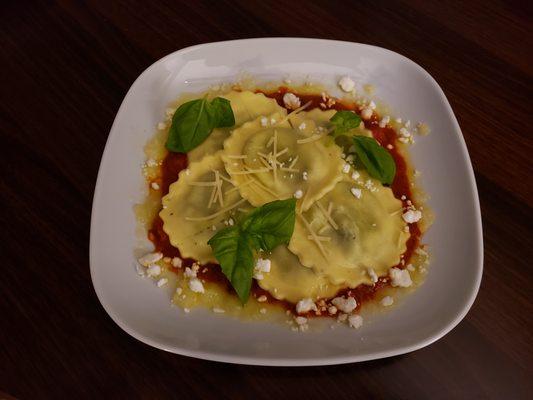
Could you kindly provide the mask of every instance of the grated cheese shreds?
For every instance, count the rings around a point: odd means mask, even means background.
[[[277,151],[277,130],[274,130],[273,152],[274,156],[273,159],[272,172],[273,170],[274,183],[277,183],[277,155],[276,157]]]
[[[248,169],[244,171],[231,171],[230,173],[233,175],[243,175],[254,174],[264,172],[268,172],[269,170],[270,169],[263,168],[261,169],[255,169],[257,170]]]
[[[247,157],[247,155],[228,155],[227,157],[231,159],[246,159]]]
[[[216,182],[212,181],[214,182],[187,182],[187,184],[191,186],[208,187],[216,186]]]
[[[229,211],[234,208],[235,208],[247,200],[243,199],[242,199],[237,202],[227,207],[223,208],[217,212],[213,214],[209,215],[205,217],[185,217],[185,220],[190,221],[204,221],[209,220],[215,218],[220,215],[224,214],[225,212]]]
[[[316,236],[319,241],[328,242],[330,242],[331,241],[331,237],[324,236],[320,236],[318,235]],[[313,236],[312,235],[308,235],[308,237],[306,237],[310,240],[313,240]]]
[[[311,234],[313,242],[315,242],[323,256],[327,261],[327,256],[325,250],[322,245],[317,236],[313,230],[311,226],[302,214],[298,215],[302,220],[308,231]]]
[[[289,168],[293,168],[298,160],[299,158],[299,157],[297,154],[294,159],[289,166]]]
[[[321,212],[322,212],[329,224],[336,230],[338,230],[338,226],[332,218],[329,211],[326,210],[318,200],[316,203],[316,204]]]
[[[296,109],[291,112],[285,117],[275,124],[275,125],[279,125],[289,120],[291,116],[297,114],[305,109],[310,105],[312,104],[312,101],[309,101],[302,106]]]

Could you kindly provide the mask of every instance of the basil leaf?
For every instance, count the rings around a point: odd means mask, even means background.
[[[358,115],[353,112],[349,111],[337,111],[330,120],[330,121],[334,126],[335,129],[333,133],[333,136],[341,135],[352,129],[359,127],[361,119]]]
[[[173,116],[168,138],[166,144],[167,149],[174,152],[180,152],[185,153],[193,149],[202,143],[207,138],[214,128],[234,126],[235,122],[234,116],[229,100],[218,97],[209,102],[206,98],[189,101],[181,105],[176,111]]]
[[[371,176],[379,180],[384,184],[392,185],[396,172],[396,166],[393,158],[389,152],[381,146],[379,144],[375,139],[363,136],[354,136],[353,139],[356,153],[358,157]]]
[[[211,101],[211,105],[216,118],[216,127],[230,127],[235,125],[235,120],[230,101],[224,98],[217,97]]]
[[[296,199],[292,198],[291,199],[275,201],[266,204],[250,212],[242,223],[243,228],[252,238],[258,248],[266,251],[270,251],[280,244],[288,244],[293,233],[296,215],[295,213]]]
[[[214,126],[215,116],[211,110],[210,106],[206,98],[188,101],[181,105],[176,111],[173,116],[168,138],[166,144],[167,149],[174,152],[188,152],[203,142],[211,132]]]
[[[208,243],[212,248],[215,256],[221,266],[222,271],[231,283],[242,303],[246,302],[249,296],[252,280],[254,263],[253,246],[248,235],[241,231],[240,226],[231,226],[220,231],[211,238]]]
[[[255,209],[247,215],[236,225],[225,228],[213,236],[207,243],[212,247],[215,257],[220,264],[222,270],[232,285],[243,304],[247,301],[251,289],[254,264],[254,253],[260,250],[271,251],[278,245],[289,242],[293,233],[296,215],[295,211],[296,199],[289,199],[268,203]]]

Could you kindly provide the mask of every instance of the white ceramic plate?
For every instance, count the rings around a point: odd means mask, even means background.
[[[193,357],[234,363],[287,366],[337,364],[381,358],[406,353],[426,346],[440,338],[461,321],[475,300],[482,274],[482,236],[479,203],[472,167],[460,128],[445,95],[432,77],[418,65],[397,53],[369,45],[325,40],[268,38],[233,41],[199,45],[177,51],[156,62],[140,75],[128,92],[114,121],[101,162],[93,201],[90,252],[91,275],[95,290],[102,305],[115,322],[130,335],[154,347]],[[419,139],[411,149],[414,164],[422,173],[421,183],[431,197],[429,204],[436,214],[436,221],[424,238],[429,245],[433,259],[426,282],[393,311],[376,317],[357,331],[340,325],[337,329],[301,333],[293,332],[285,326],[260,322],[245,322],[200,310],[185,314],[179,309],[170,306],[168,294],[134,272],[134,249],[140,244],[133,207],[144,198],[145,186],[140,167],[144,161],[143,146],[152,135],[168,103],[183,92],[201,92],[211,84],[234,80],[244,72],[266,80],[281,79],[288,76],[295,80],[307,78],[333,86],[341,75],[349,75],[359,83],[373,83],[377,90],[377,96],[394,109],[396,115],[428,123],[433,132],[427,137]]]

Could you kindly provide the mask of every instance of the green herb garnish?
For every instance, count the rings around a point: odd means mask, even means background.
[[[372,177],[376,178],[384,184],[390,185],[393,181],[396,173],[396,166],[393,158],[389,152],[381,146],[379,144],[375,139],[363,136],[354,136],[353,140],[355,148],[355,152],[358,158],[362,163]]]
[[[217,97],[210,102],[205,98],[190,101],[183,104],[177,109],[173,116],[168,138],[166,144],[166,148],[173,152],[187,152],[193,149],[199,145],[207,138],[214,128],[234,126],[235,122],[234,115],[230,103],[227,99]]]
[[[337,111],[333,117],[330,120],[334,127],[333,136],[335,137],[343,134],[352,129],[359,127],[361,120],[360,116],[350,111]]]
[[[221,269],[232,285],[242,303],[246,303],[250,293],[255,259],[258,251],[271,251],[280,244],[288,244],[294,230],[296,198],[270,202],[250,212],[236,225],[225,228],[213,236],[207,243],[212,247],[215,257],[221,265]]]

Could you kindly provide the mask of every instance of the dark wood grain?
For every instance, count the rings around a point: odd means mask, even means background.
[[[5,1],[0,4],[0,126],[2,149],[0,159],[0,224],[1,267],[0,289],[0,389],[20,399],[180,398],[255,399],[297,398],[504,399],[530,398],[532,390],[532,231],[532,134],[530,129],[532,106],[532,9],[523,2],[498,2],[472,1],[455,6],[445,2],[419,0],[374,2],[229,2],[225,1],[151,2],[39,2]],[[260,36],[299,36],[329,38],[374,44],[402,53],[427,69],[443,87],[460,122],[474,164],[483,214],[485,249],[485,269],[479,296],[466,318],[445,338],[426,348],[404,356],[352,365],[314,368],[273,368],[227,365],[181,357],[151,348],[133,339],[114,324],[99,304],[90,281],[88,259],[90,210],[99,161],[115,114],[130,84],[151,63],[176,49],[204,42]]]

